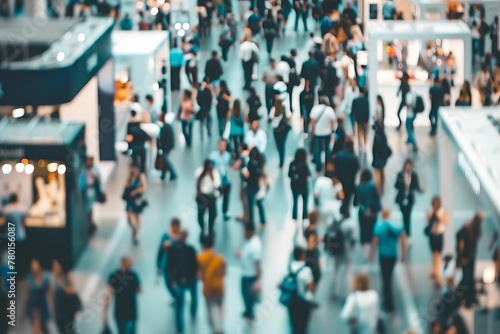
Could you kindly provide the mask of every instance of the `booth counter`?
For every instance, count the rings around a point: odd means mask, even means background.
[[[0,123],[0,186],[1,212],[6,205],[11,194],[16,193],[26,210],[25,220],[27,239],[27,251],[25,262],[32,258],[38,258],[44,267],[50,267],[52,259],[56,259],[69,266],[74,264],[83,250],[88,239],[88,226],[85,205],[86,198],[84,161],[85,155],[85,129],[84,124],[54,121],[44,121],[37,118],[30,121],[10,121],[5,117]],[[0,225],[5,226],[5,217],[0,215]]]

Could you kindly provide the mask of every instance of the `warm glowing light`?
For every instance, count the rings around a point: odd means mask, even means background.
[[[51,163],[47,165],[47,168],[48,172],[55,172],[57,171],[57,167],[59,165],[56,163]]]
[[[2,170],[3,174],[9,174],[12,170],[12,166],[9,164],[5,164],[2,166]]]
[[[495,282],[496,277],[495,268],[491,266],[489,266],[485,268],[483,272],[483,282],[486,284],[491,284]]]
[[[57,172],[62,175],[63,174],[66,172],[66,166],[62,164],[57,167]]]
[[[158,5],[163,5],[165,2],[165,0],[157,0]]]
[[[45,161],[43,160],[39,160],[38,162],[38,166],[41,167],[43,167],[45,165]]]
[[[124,84],[128,82],[128,78],[127,76],[123,76],[120,78],[120,82]]]
[[[28,163],[29,162],[28,159],[24,158],[21,160],[21,164],[22,163],[26,166]]]
[[[29,164],[25,166],[25,170],[26,174],[30,175],[31,174],[34,172],[34,166],[31,164]]]
[[[152,7],[150,11],[151,15],[156,16],[158,14],[159,10],[157,7]]]
[[[154,84],[153,82],[153,87],[152,87],[155,91],[159,89],[159,85],[156,81]]]
[[[142,1],[138,1],[136,4],[136,8],[140,10],[141,9],[144,7],[144,3]]]
[[[24,164],[20,163],[18,163],[15,165],[15,169],[18,173],[22,173],[23,172],[25,167]]]
[[[23,117],[25,113],[25,112],[24,108],[17,108],[12,111],[12,117],[17,118]]]
[[[61,52],[57,53],[56,57],[57,61],[62,62],[65,58],[65,54],[64,52]]]

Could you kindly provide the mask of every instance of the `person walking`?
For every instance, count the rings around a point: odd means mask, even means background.
[[[257,46],[253,41],[249,40],[244,40],[240,45],[240,56],[242,61],[242,65],[244,74],[244,85],[243,89],[247,90],[251,87],[253,68],[258,59],[259,50]]]
[[[72,334],[76,333],[75,322],[75,316],[78,311],[80,311],[82,305],[78,296],[75,290],[74,275],[65,267],[63,267],[59,261],[54,260],[52,264],[52,289],[54,296],[54,301],[55,319],[59,333]]]
[[[215,92],[217,95],[220,84],[221,78],[224,72],[221,62],[220,57],[216,50],[211,51],[211,58],[206,62],[205,71],[205,77],[208,78],[208,83],[211,87],[215,89]]]
[[[259,121],[257,120],[252,121],[250,130],[246,132],[244,141],[249,149],[256,148],[262,156],[265,152],[267,145],[267,135],[265,131],[259,128]]]
[[[210,154],[209,158],[212,162],[215,168],[219,174],[221,181],[222,203],[222,207],[223,219],[226,221],[230,219],[229,205],[231,188],[231,181],[229,176],[229,172],[232,167],[232,163],[231,154],[227,150],[227,142],[221,138],[218,145],[218,149],[214,151]]]
[[[180,91],[180,72],[184,62],[184,53],[182,49],[178,45],[177,39],[173,39],[173,44],[170,50],[170,55],[169,59],[170,63],[170,67],[171,91]]]
[[[254,226],[254,207],[256,203],[257,196],[261,188],[261,179],[263,175],[264,171],[264,160],[263,156],[257,148],[258,147],[253,147],[250,151],[249,155],[249,159],[247,165],[242,169],[242,173],[245,180],[246,186],[246,197],[248,205],[248,224]],[[261,219],[261,223],[265,223],[265,217],[263,222]],[[258,212],[262,212],[260,209],[260,207]],[[263,203],[261,201],[260,205]]]
[[[251,30],[253,37],[257,36],[260,32],[262,28],[262,24],[263,18],[259,12],[258,8],[256,7],[252,9],[252,14],[248,17],[247,22],[247,28]]]
[[[360,183],[355,189],[354,200],[354,205],[359,207],[358,216],[360,235],[360,241],[364,258],[368,260],[371,245],[373,237],[373,232],[378,214],[382,208],[380,195],[375,185],[372,180],[372,174],[369,169],[365,169],[361,172]]]
[[[302,64],[300,76],[305,80],[306,87],[315,91],[320,74],[321,70],[320,64],[314,58],[314,51],[310,50],[308,54],[310,58]]]
[[[437,126],[438,114],[440,106],[444,104],[444,91],[440,84],[439,79],[434,79],[434,85],[430,88],[429,95],[431,102],[431,109],[429,115],[429,119],[431,123],[431,129],[430,136],[436,136]]]
[[[213,248],[214,244],[214,238],[210,236],[205,236],[201,238],[202,252],[197,257],[198,264],[199,268],[198,275],[203,284],[203,295],[204,295],[207,307],[208,319],[213,334],[223,334],[223,323],[224,309],[223,305],[225,289],[224,286],[224,279],[226,272],[226,264],[223,256],[215,252]]]
[[[145,174],[141,172],[136,165],[132,165],[130,168],[129,174],[125,184],[122,198],[126,201],[126,210],[128,222],[132,229],[132,237],[134,245],[138,245],[139,241],[139,235],[141,223],[140,216],[144,209],[147,205],[147,201],[145,197],[145,193],[147,190],[147,180]]]
[[[252,124],[252,122],[257,120],[258,121],[261,117],[259,114],[259,110],[262,105],[260,98],[257,94],[256,90],[252,87],[251,86],[248,90],[249,96],[247,99],[247,110],[248,110],[246,118],[248,123]]]
[[[219,36],[219,41],[218,43],[221,49],[222,61],[227,62],[228,60],[228,53],[231,46],[234,42],[233,36],[232,36],[230,28],[224,18],[220,18],[221,32]]]
[[[275,99],[275,103],[270,113],[269,117],[271,120],[271,126],[276,144],[278,152],[279,160],[279,166],[280,170],[283,166],[285,157],[286,140],[289,132],[291,128],[289,124],[290,120],[292,116],[291,111],[286,107],[278,96]]]
[[[140,171],[144,173],[146,172],[146,143],[151,140],[150,136],[141,128],[141,122],[136,110],[131,110],[131,116],[130,120],[127,125],[127,134],[125,139],[128,144],[131,151],[131,156],[133,163],[140,167]],[[137,102],[137,107],[141,106]]]
[[[374,237],[372,243],[372,247],[370,256],[370,260],[373,261],[378,247],[379,262],[382,279],[383,300],[385,310],[392,313],[394,311],[394,307],[392,277],[394,269],[398,256],[398,242],[400,243],[401,251],[400,259],[403,264],[406,259],[406,235],[404,232],[404,228],[400,222],[395,222],[390,220],[390,210],[386,208],[382,210],[382,219],[376,223],[374,230]]]
[[[175,308],[175,320],[177,332],[184,333],[184,314],[185,294],[188,290],[191,296],[190,314],[193,321],[196,317],[198,300],[197,287],[197,279],[198,265],[195,248],[186,243],[188,235],[187,230],[181,229],[178,242],[173,243],[168,249],[167,266],[168,275],[172,280],[172,285],[176,291]]]
[[[289,179],[290,177],[290,185],[292,192],[293,203],[292,212],[292,220],[298,220],[298,200],[300,196],[302,199],[302,214],[301,216],[303,221],[307,218],[308,212],[309,179],[312,176],[307,163],[307,151],[300,147],[295,153],[294,160],[290,164],[288,174]]]
[[[271,58],[269,60],[269,66],[264,73],[263,80],[262,80],[265,84],[265,96],[264,96],[267,113],[268,116],[271,109],[274,105],[275,99],[275,93],[274,86],[277,82],[276,64],[275,59]],[[270,122],[269,118],[267,122]]]
[[[343,150],[338,153],[333,157],[333,161],[338,178],[342,185],[344,196],[341,211],[345,218],[350,216],[350,208],[355,188],[355,182],[357,174],[360,168],[359,158],[354,153],[354,139],[350,135],[346,140]]]
[[[320,216],[322,232],[334,221],[340,221],[340,210],[344,196],[341,182],[336,178],[336,167],[331,161],[327,161],[325,168],[325,175],[317,178],[314,184],[314,191],[313,189],[315,203]],[[323,235],[320,232],[319,235]]]
[[[266,19],[264,20],[262,25],[263,29],[264,37],[266,41],[266,47],[269,57],[271,57],[274,41],[276,37],[278,34],[278,26],[275,20],[274,19],[273,14],[271,10],[268,10],[266,15]]]
[[[380,195],[382,196],[384,194],[385,184],[385,173],[384,169],[387,163],[388,158],[392,155],[392,151],[388,144],[387,138],[385,132],[385,128],[378,120],[375,124],[375,132],[372,149],[372,155],[373,157],[372,166],[374,170],[375,182]]]
[[[400,78],[401,82],[398,90],[397,95],[401,94],[401,101],[397,111],[397,115],[399,122],[397,129],[398,130],[401,128],[402,122],[400,114],[403,108],[403,107],[407,105],[406,98],[407,94],[410,92],[409,77],[408,73],[407,72],[403,72],[403,76]]]
[[[312,108],[310,115],[311,133],[313,137],[314,145],[314,159],[316,167],[316,172],[320,172],[323,164],[322,162],[321,155],[324,149],[325,155],[325,164],[329,158],[331,137],[335,129],[336,121],[336,116],[333,108],[329,106],[329,101],[327,96],[320,96],[320,103]]]
[[[181,224],[180,220],[177,218],[172,218],[169,229],[163,233],[157,254],[156,264],[157,266],[157,274],[163,276],[164,282],[168,292],[169,292],[173,299],[175,300],[176,296],[176,292],[172,284],[172,279],[169,275],[168,270],[168,249],[180,238]]]
[[[241,283],[241,291],[245,308],[242,316],[246,319],[253,320],[255,316],[254,310],[254,306],[256,302],[257,296],[260,292],[261,262],[263,254],[263,248],[262,243],[259,237],[255,232],[255,227],[251,224],[245,224],[244,233],[245,240],[242,249],[236,253],[236,257],[241,260],[241,268],[242,272]]]
[[[239,99],[236,99],[233,104],[229,118],[230,127],[229,136],[229,140],[232,144],[233,159],[238,159],[239,157],[241,148],[240,147],[243,142],[244,136],[244,117],[241,111],[241,104]]]
[[[374,290],[370,288],[370,277],[365,273],[360,273],[354,277],[353,286],[353,292],[349,294],[343,307],[340,316],[341,319],[348,324],[352,331],[362,334],[371,334],[378,333],[377,327],[380,315],[378,293]]]
[[[414,91],[410,90],[406,95],[405,99],[406,101],[406,109],[407,111],[405,125],[408,138],[406,142],[412,146],[413,152],[418,152],[418,147],[414,131],[414,122],[417,115],[415,109],[417,100],[417,96]]]
[[[196,103],[196,101],[192,94],[191,90],[184,90],[180,107],[180,115],[182,131],[187,147],[190,148],[192,144],[192,136],[193,122],[194,116],[198,111],[199,106]]]
[[[31,323],[33,333],[39,333],[48,334],[48,323],[50,319],[49,308],[49,300],[52,296],[52,292],[50,284],[50,278],[48,274],[44,273],[38,260],[32,259],[30,266],[30,271],[27,276],[27,295],[26,299],[27,301],[25,313]]]
[[[203,127],[206,127],[208,137],[211,137],[212,117],[210,113],[212,108],[213,101],[212,88],[209,83],[209,78],[206,76],[198,89],[197,94],[197,101],[199,108],[199,110],[196,115],[196,119],[199,120],[200,126],[200,137],[203,142],[204,139],[204,134]]]
[[[365,91],[361,90],[358,97],[353,100],[352,105],[352,115],[354,119],[356,126],[356,135],[358,139],[358,146],[360,155],[366,153],[366,148],[369,137],[369,128],[370,112],[369,101],[367,95]]]
[[[302,20],[304,27],[304,32],[308,31],[307,23],[309,6],[308,0],[293,0],[294,9],[295,13],[295,18],[294,31],[297,32],[299,23],[299,19],[303,19]]]
[[[441,207],[441,199],[439,196],[435,196],[432,200],[432,207],[427,212],[427,225],[424,230],[424,233],[428,236],[430,247],[432,254],[432,268],[430,274],[437,286],[441,286],[442,282],[442,272],[443,270],[441,262],[441,257],[444,241],[444,233],[449,220],[447,212]]]
[[[217,107],[216,105],[218,124],[219,136],[222,138],[225,132],[227,123],[228,121],[230,108],[230,104],[232,100],[231,93],[227,85],[226,81],[222,80],[220,82],[220,88],[219,92],[217,96]],[[228,139],[230,138],[225,138]]]
[[[163,125],[161,126],[159,137],[157,141],[158,154],[162,156],[163,162],[163,167],[161,171],[160,179],[164,181],[166,176],[167,170],[169,173],[169,180],[174,182],[177,178],[177,174],[169,157],[171,153],[175,146],[175,131],[172,124],[174,117],[174,113],[167,113],[167,116],[161,113],[159,117]]]
[[[477,212],[471,221],[467,223],[456,233],[457,268],[462,268],[462,279],[459,285],[459,290],[463,292],[463,299],[467,308],[471,308],[473,304],[477,304],[476,290],[475,285],[475,266],[477,254],[477,248],[481,234],[481,228],[484,218],[483,214],[481,212]]]
[[[407,159],[403,166],[403,170],[399,172],[396,178],[395,186],[397,193],[396,198],[396,202],[399,206],[402,214],[406,235],[408,238],[408,242],[411,243],[411,215],[415,199],[415,192],[417,191],[423,194],[424,190],[420,184],[418,175],[413,169],[413,162],[411,159]]]
[[[308,325],[312,308],[313,308],[314,292],[316,291],[316,287],[312,271],[306,264],[306,251],[299,247],[295,247],[293,251],[293,259],[289,266],[289,275],[294,275],[297,283],[297,291],[292,297],[288,306],[288,310],[290,321],[292,334],[306,334],[308,331]]]
[[[214,235],[214,225],[217,214],[216,201],[217,197],[220,195],[221,181],[219,173],[215,168],[211,160],[207,159],[204,162],[203,167],[198,168],[195,173],[196,180],[196,200],[198,211],[198,220],[201,230],[201,236],[205,235],[205,221],[204,217],[207,210],[209,215],[208,222],[208,235]]]
[[[301,116],[303,120],[303,129],[304,137],[307,133],[308,135],[310,120],[310,115],[314,106],[315,97],[315,93],[309,86],[305,86],[302,92],[300,93],[299,98],[300,110]]]

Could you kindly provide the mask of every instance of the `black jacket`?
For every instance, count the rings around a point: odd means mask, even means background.
[[[419,181],[418,175],[413,171],[411,174],[411,179],[409,189],[409,193],[405,194],[405,182],[404,175],[403,171],[398,173],[395,185],[395,187],[397,190],[396,203],[400,204],[404,201],[406,194],[408,200],[409,204],[413,204],[415,199],[414,192],[417,191],[421,191],[421,187]]]
[[[192,246],[188,245],[183,242],[175,242],[168,248],[167,257],[167,271],[175,284],[185,286],[191,284],[196,281],[197,277],[198,264],[195,250]]]
[[[212,94],[209,88],[205,86],[205,89],[200,89],[198,90],[197,101],[200,108],[199,114],[198,118],[203,118],[208,114],[212,107]]]
[[[162,128],[161,127],[160,134],[158,140],[158,148],[163,150],[163,151],[168,153],[169,152],[175,147],[175,137],[173,128],[171,124],[167,123],[165,123]]]
[[[309,59],[303,63],[300,76],[306,80],[308,80],[314,83],[316,82],[320,74],[320,66],[318,62],[314,59],[309,58],[311,59]]]
[[[354,153],[348,152],[343,150],[336,154],[333,159],[333,163],[335,164],[335,170],[338,178],[344,188],[353,188],[355,183],[356,175],[360,168],[360,163],[358,157]]]
[[[262,177],[263,171],[258,162],[254,159],[250,159],[248,162],[247,167],[248,170],[250,175],[249,176],[246,180],[247,186],[247,188],[255,189],[259,189],[260,187],[260,178]]]
[[[218,59],[211,58],[206,62],[205,71],[205,76],[209,77],[210,82],[220,79],[223,73],[223,69],[221,63]]]
[[[369,120],[370,114],[368,97],[362,96],[354,99],[352,103],[352,111],[355,122],[359,124],[360,123],[367,123]]]

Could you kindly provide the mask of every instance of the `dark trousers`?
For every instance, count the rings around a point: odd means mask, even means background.
[[[247,187],[246,190],[247,199],[248,207],[248,219],[249,217],[248,223],[252,226],[254,226],[255,222],[255,217],[254,213],[255,205],[257,205],[259,213],[260,222],[261,224],[265,223],[265,213],[262,200],[258,200],[257,201],[256,196],[259,190],[258,188],[251,188]]]
[[[296,220],[298,216],[298,200],[299,196],[302,197],[302,219],[306,219],[307,218],[308,210],[308,191],[307,187],[303,189],[296,189],[292,188],[293,205],[292,208],[292,219]]]
[[[314,136],[314,158],[317,172],[320,172],[322,168],[322,161],[321,156],[323,149],[325,153],[325,162],[328,161],[330,152],[329,145],[331,139],[331,135],[326,135],[328,136]]]
[[[173,165],[170,160],[169,157],[170,152],[163,152],[162,156],[163,158],[164,164],[164,168],[161,175],[161,178],[164,179],[167,171],[170,173],[170,180],[176,179],[177,177],[177,175],[173,166]]]
[[[429,115],[429,119],[431,124],[431,133],[434,134],[436,133],[437,129],[438,115],[439,107],[434,107],[436,108],[431,108]]]
[[[173,298],[175,301],[176,297],[176,291],[174,287],[173,288],[172,280],[170,276],[165,269],[163,275],[165,285],[167,289],[167,290]]]
[[[230,44],[226,42],[222,42],[221,51],[221,56],[224,61],[227,62],[228,58],[228,54],[230,46]]]
[[[197,289],[197,284],[195,280],[193,283],[186,285],[178,286],[175,288],[176,292],[175,311],[176,323],[177,330],[180,334],[184,332],[184,316],[185,294],[188,290],[191,296],[191,301],[190,314],[192,318],[195,318],[197,311],[197,300],[198,296]]]
[[[298,298],[293,298],[288,309],[290,318],[291,328],[291,334],[307,334],[307,328],[311,310],[310,305],[306,302]]]
[[[288,133],[288,131],[282,127],[278,127],[278,128],[273,130],[274,138],[275,140],[279,158],[279,167],[282,168],[284,163],[285,155],[286,141]]]
[[[185,72],[188,79],[189,84],[196,87],[198,84],[198,70],[197,66],[191,68],[189,65],[189,63],[187,63],[185,67]]]
[[[381,272],[382,279],[382,283],[384,302],[385,307],[387,311],[392,312],[394,309],[394,305],[392,289],[392,278],[394,269],[397,259],[393,258],[380,257],[379,260]]]
[[[287,90],[289,97],[289,107],[291,112],[293,112],[293,101],[292,97],[293,95],[293,91],[295,87],[291,84],[287,83]]]
[[[116,321],[118,329],[118,333],[121,334],[135,334],[136,332],[136,320],[119,320],[117,319]]]
[[[209,216],[208,221],[208,225],[209,235],[213,235],[213,229],[215,220],[217,215],[216,202],[216,197],[212,195],[208,194],[198,194],[196,200],[198,208],[198,222],[200,226],[202,235],[205,235],[205,221],[204,217],[207,210]]]
[[[266,38],[265,36],[266,42],[266,46],[268,54],[271,55],[274,42],[274,36],[267,36]]]
[[[399,122],[399,126],[401,126],[402,122],[401,117],[400,115],[403,108],[406,104],[406,94],[401,96],[403,97],[402,98],[399,106],[397,111],[397,115]]]
[[[354,191],[355,187],[354,183],[350,183],[342,182],[342,185],[344,194],[344,198],[342,201],[342,205],[340,210],[342,214],[346,217],[350,217],[350,207],[352,202],[352,198],[354,194]]]
[[[134,165],[139,166],[141,172],[145,172],[146,170],[146,149],[143,145],[139,145],[137,146],[133,146],[131,147],[132,151],[132,156],[131,154],[132,160]]]
[[[239,158],[240,152],[240,146],[243,141],[243,135],[231,135],[230,138],[231,143],[232,141],[233,158]]]
[[[204,138],[204,133],[203,128],[206,127],[208,136],[211,137],[211,133],[212,119],[210,113],[209,115],[209,111],[202,111],[207,114],[206,115],[206,116],[200,119],[199,118],[200,128],[200,137],[203,142]]]
[[[180,89],[180,73],[181,67],[171,67],[171,90],[174,91],[179,91]]]
[[[250,61],[242,61],[242,63],[244,74],[244,88],[248,89],[251,85],[252,79],[252,75],[254,63],[252,60],[248,60]]]
[[[273,85],[272,83],[266,83],[265,88],[265,102],[267,111],[267,115],[271,114],[270,113],[271,108],[274,106],[275,97]]]
[[[366,215],[365,210],[361,209],[358,212],[358,218],[360,226],[360,242],[362,245],[365,244],[370,244],[372,243],[374,227],[377,219],[377,215],[375,214]]]
[[[304,31],[307,32],[308,30],[307,25],[308,11],[296,10],[298,9],[294,8],[295,14],[295,21],[294,30],[296,31],[298,30],[299,20],[301,17],[303,22],[304,27]]]
[[[222,186],[222,211],[224,215],[229,211],[230,195],[231,188],[231,184],[227,184]]]
[[[217,122],[218,124],[219,136],[222,137],[226,128],[226,124],[227,122],[226,118],[222,117],[218,117]]]
[[[181,122],[181,126],[182,132],[186,142],[187,147],[191,147],[192,143],[192,137],[193,121],[188,121],[182,120]]]
[[[402,214],[405,230],[407,237],[411,237],[411,214],[413,206],[413,203],[408,202],[405,206],[401,202],[400,205],[400,209]]]
[[[308,128],[310,120],[310,115],[312,108],[310,108],[304,105],[301,105],[300,107],[301,111],[301,115],[303,120],[303,132],[306,133],[308,132]]]
[[[72,334],[76,333],[75,324],[73,319],[56,319],[56,323],[58,331],[59,334]]]
[[[476,56],[479,55],[480,55],[480,39],[477,39],[473,38],[472,41],[472,64],[474,67],[476,60]]]
[[[459,287],[460,291],[463,291],[463,298],[467,307],[469,307],[478,300],[476,300],[475,281],[474,277],[475,267],[475,257],[470,262],[462,267],[462,271],[463,275]]]
[[[243,299],[245,309],[243,315],[247,317],[254,317],[254,307],[256,300],[256,295],[254,291],[253,292],[253,287],[258,277],[241,277],[241,291]]]

